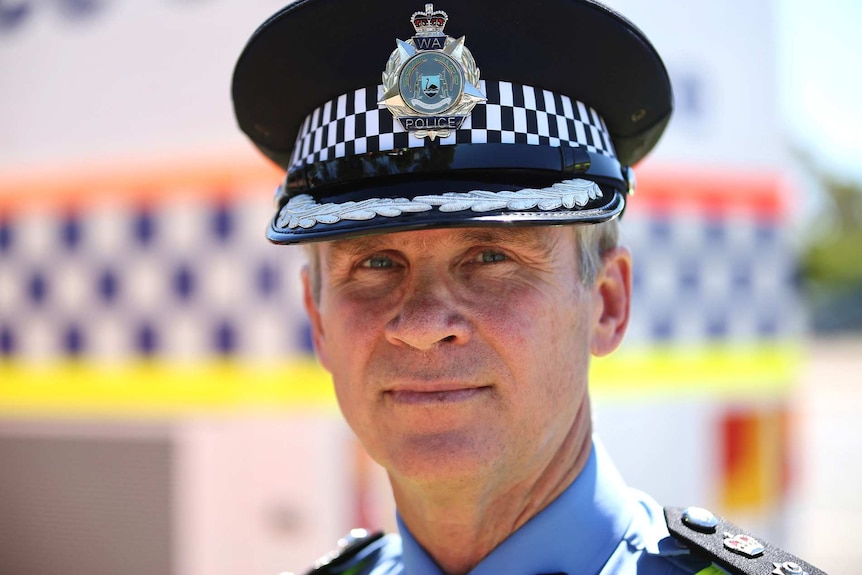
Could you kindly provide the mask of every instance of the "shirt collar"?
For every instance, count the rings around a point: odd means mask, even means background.
[[[498,575],[503,572],[518,575],[535,575],[551,573],[560,573],[592,575],[598,573],[624,537],[633,517],[632,500],[628,489],[601,444],[594,438],[590,456],[584,468],[572,484],[554,501],[504,541],[471,571],[469,575]],[[403,558],[407,575],[442,575],[442,571],[413,537],[399,515],[396,519],[403,542]]]

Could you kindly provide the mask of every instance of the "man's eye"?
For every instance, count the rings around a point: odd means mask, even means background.
[[[493,263],[503,261],[507,259],[506,255],[500,252],[487,250],[480,253],[479,258],[482,263]]]
[[[363,262],[362,266],[367,268],[378,269],[389,268],[393,267],[394,263],[392,259],[386,256],[372,256]]]

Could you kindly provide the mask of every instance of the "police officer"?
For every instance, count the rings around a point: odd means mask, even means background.
[[[399,0],[299,0],[272,17],[252,35],[235,68],[232,94],[240,127],[263,153],[287,171],[267,237],[278,244],[306,244],[309,263],[303,273],[305,301],[320,362],[331,372],[342,413],[371,456],[387,470],[397,505],[399,535],[357,536],[317,564],[319,573],[383,574],[486,574],[737,573],[815,574],[821,571],[699,508],[664,510],[647,496],[627,487],[592,432],[587,381],[590,355],[607,355],[619,345],[628,323],[632,273],[629,252],[617,244],[618,219],[635,184],[631,167],[654,147],[670,118],[673,98],[665,66],[645,36],[623,17],[590,0],[483,0],[411,7]]]

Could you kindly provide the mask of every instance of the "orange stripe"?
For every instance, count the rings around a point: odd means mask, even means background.
[[[657,215],[684,213],[695,213],[718,217],[724,217],[743,214],[768,219],[782,219],[790,215],[795,201],[794,192],[779,172],[767,170],[752,172],[735,169],[731,170],[701,169],[648,165],[636,169],[639,190],[629,203],[630,212]]]
[[[274,191],[275,187],[283,177],[283,172],[265,159],[253,152],[219,157],[132,161],[117,161],[104,166],[75,168],[54,166],[39,170],[0,175],[0,215],[8,216],[15,213],[34,209],[68,211],[99,203],[147,204],[160,203],[179,198],[212,198],[233,197],[244,192],[265,198]]]
[[[99,167],[83,167],[55,166],[0,175],[0,215],[31,209],[72,210],[108,201],[136,204],[160,203],[181,197],[219,198],[232,197],[249,190],[267,197],[283,177],[282,171],[252,150],[228,155],[203,157],[135,160],[118,160]],[[638,192],[628,205],[631,213],[662,214],[693,212],[718,216],[745,213],[768,218],[781,218],[789,214],[793,203],[792,193],[778,172],[723,171],[650,165],[637,168]]]

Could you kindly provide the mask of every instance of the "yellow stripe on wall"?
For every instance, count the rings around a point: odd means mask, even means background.
[[[335,408],[335,399],[329,376],[315,362],[308,360],[275,365],[247,363],[219,362],[181,365],[165,363],[125,364],[107,366],[90,363],[67,363],[48,366],[28,366],[12,363],[0,365],[0,412],[5,414],[106,415],[166,415],[198,411],[240,411],[246,409],[320,408],[330,410]]]
[[[90,362],[38,365],[15,362],[0,363],[0,414],[109,415],[166,415],[199,411],[238,411],[250,409],[335,409],[336,402],[328,374],[312,360],[299,360],[278,364],[260,364],[244,362],[217,362],[186,364],[158,362],[103,365]],[[742,348],[716,347],[685,351],[675,348],[654,348],[620,352],[608,358],[594,361],[591,376],[592,394],[603,399],[636,399],[670,395],[695,397],[744,398],[781,395],[789,391],[799,371],[798,345],[758,346]]]
[[[624,349],[608,357],[593,360],[591,372],[591,387],[594,393],[602,398],[645,397],[665,394],[698,396],[705,394],[718,398],[743,399],[787,394],[796,381],[802,366],[802,349],[799,342],[765,343],[752,342],[744,345],[739,343],[689,348],[679,345],[655,346]]]

